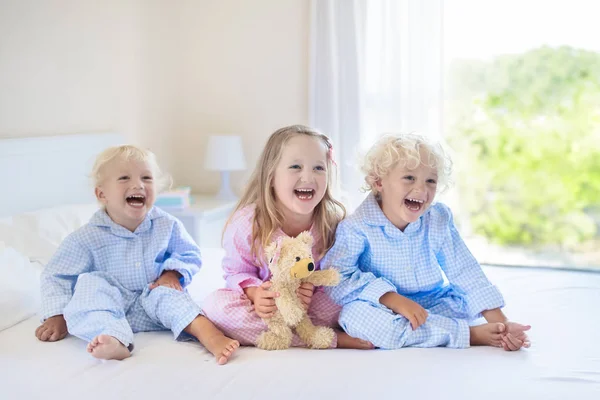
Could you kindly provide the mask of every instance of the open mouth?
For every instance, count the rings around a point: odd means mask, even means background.
[[[314,189],[295,189],[294,192],[297,198],[301,200],[310,200],[313,198],[315,191]]]
[[[404,199],[404,203],[408,209],[412,211],[417,212],[421,210],[424,204],[423,200],[408,198]]]
[[[131,195],[126,198],[126,200],[127,204],[133,207],[139,208],[144,206],[146,200],[145,196],[141,195]]]

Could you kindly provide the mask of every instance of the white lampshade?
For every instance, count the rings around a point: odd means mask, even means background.
[[[218,171],[237,171],[246,169],[246,166],[241,137],[239,136],[227,136],[216,135],[208,137],[209,139],[205,155],[205,167],[207,170]]]

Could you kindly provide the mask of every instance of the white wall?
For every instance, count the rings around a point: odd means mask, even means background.
[[[308,2],[304,0],[102,0],[0,0],[0,137],[16,137],[112,130],[122,132],[129,140],[153,148],[164,167],[172,173],[177,184],[192,185],[196,191],[206,192],[217,191],[218,174],[203,171],[202,159],[207,137],[210,133],[242,134],[251,169],[268,135],[281,125],[307,122],[308,48]],[[238,184],[247,173],[234,174],[234,183]]]

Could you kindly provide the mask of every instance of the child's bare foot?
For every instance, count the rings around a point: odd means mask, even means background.
[[[219,365],[224,365],[240,345],[237,340],[231,339],[220,333],[206,339],[203,344],[216,358]]]
[[[109,335],[101,334],[92,340],[87,346],[87,350],[94,358],[109,360],[121,360],[130,357],[131,353],[119,340]]]
[[[367,350],[374,349],[373,344],[367,341],[352,337],[346,333],[342,331],[336,331],[337,339],[337,348],[358,349]]]
[[[505,324],[497,322],[493,323],[488,323],[476,326],[470,327],[470,344],[473,346],[485,346],[502,347],[502,337],[505,330]]]
[[[516,351],[522,348],[529,348],[531,344],[530,340],[525,332],[531,329],[531,325],[524,325],[514,322],[509,321],[505,323],[506,328],[503,337],[503,341],[502,345],[505,351]]]
[[[209,320],[202,315],[198,315],[184,330],[198,339],[202,345],[216,357],[218,364],[222,365],[227,363],[229,359],[240,345],[238,341],[227,337]]]

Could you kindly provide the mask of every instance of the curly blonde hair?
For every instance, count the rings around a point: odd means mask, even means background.
[[[157,192],[164,190],[168,190],[172,184],[171,176],[162,171],[158,165],[155,154],[149,150],[132,145],[121,145],[107,148],[98,155],[92,168],[91,177],[93,181],[94,187],[100,186],[105,177],[105,167],[116,160],[145,162],[148,163],[153,173]]]
[[[365,184],[362,191],[371,191],[377,194],[376,183],[400,163],[408,169],[416,169],[420,164],[436,169],[438,174],[437,192],[443,192],[451,185],[450,177],[452,169],[452,161],[449,153],[442,142],[431,139],[424,135],[416,133],[388,134],[381,137],[370,149],[365,156],[362,170],[365,175]]]
[[[331,183],[333,166],[332,153],[332,144],[327,136],[311,128],[301,125],[293,125],[279,129],[270,136],[241,198],[226,225],[225,229],[237,211],[249,205],[255,205],[255,210],[252,228],[252,238],[251,253],[254,260],[261,260],[265,257],[260,252],[270,244],[273,233],[283,225],[283,214],[276,208],[274,191],[272,184],[276,167],[280,160],[284,147],[291,138],[302,135],[312,137],[322,142],[327,152],[327,180]],[[313,216],[314,225],[321,238],[322,248],[318,249],[321,258],[333,244],[337,225],[345,216],[345,207],[333,197],[328,183],[323,199],[315,208]]]

